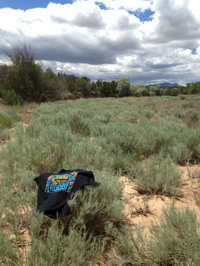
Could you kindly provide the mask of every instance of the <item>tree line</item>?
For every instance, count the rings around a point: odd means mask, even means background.
[[[200,82],[191,83],[187,83],[186,86],[180,87],[167,87],[147,86],[139,84],[132,84],[129,77],[124,77],[117,81],[104,81],[102,80],[92,81],[87,77],[79,77],[60,72],[55,74],[50,67],[43,71],[42,64],[36,62],[34,54],[31,49],[31,47],[25,44],[21,47],[17,46],[11,51],[3,50],[4,53],[10,61],[10,65],[4,64],[0,64],[0,97],[7,103],[11,105],[27,102],[36,102],[38,103],[48,101],[55,101],[59,100],[95,97],[122,97],[133,96],[137,97],[146,96],[157,96],[168,95],[175,96],[181,94],[196,94],[200,93]]]

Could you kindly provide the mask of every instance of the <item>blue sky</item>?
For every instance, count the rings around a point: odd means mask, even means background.
[[[23,0],[0,0],[0,46],[9,49],[24,43],[30,44],[38,60],[43,64],[44,68],[51,67],[53,71],[88,77],[92,80],[100,79],[107,80],[118,80],[122,77],[130,77],[131,82],[148,84],[152,83],[167,82],[183,84],[199,80],[200,66],[200,18],[199,14],[200,6],[200,0],[180,0],[176,1],[168,0],[80,0],[71,1],[61,0],[51,2],[44,0],[27,1]],[[6,59],[0,50],[0,63],[7,63]]]
[[[15,9],[19,9],[26,10],[28,9],[40,7],[45,8],[49,3],[50,2],[58,3],[63,4],[71,3],[74,1],[67,1],[61,0],[55,1],[57,0],[52,1],[40,0],[6,0],[0,0],[0,8],[9,7]]]
[[[11,7],[9,8],[16,9],[20,9],[24,10],[31,9],[39,7],[44,8],[46,8],[50,1],[51,2],[59,4],[71,4],[75,1],[67,0],[55,0],[51,1],[45,0],[36,0],[32,1],[18,0],[1,0],[0,3],[0,8]],[[138,17],[141,21],[147,21],[152,20],[151,17],[154,13],[149,9],[142,12],[129,12],[131,15],[131,13]],[[100,4],[99,5],[102,9],[106,9],[105,6],[106,5]]]
[[[143,12],[134,12],[132,13],[140,19],[140,21],[144,21],[142,22],[147,21],[153,20],[152,15],[155,13],[153,12],[149,9],[147,10],[146,10]]]

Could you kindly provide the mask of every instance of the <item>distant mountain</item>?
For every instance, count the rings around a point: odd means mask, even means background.
[[[169,87],[182,87],[177,83],[171,83],[163,82],[165,83],[151,84],[147,85],[150,86],[154,86]]]

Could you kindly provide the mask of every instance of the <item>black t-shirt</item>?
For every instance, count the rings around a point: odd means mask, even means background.
[[[92,171],[89,171],[80,169],[68,170],[63,169],[56,173],[44,173],[34,178],[34,179],[38,186],[38,190],[37,209],[38,211],[43,213],[53,219],[62,218],[70,213],[70,209],[67,202],[72,196],[75,192],[81,189],[86,185],[93,187],[99,186],[101,184],[95,181],[94,175]]]

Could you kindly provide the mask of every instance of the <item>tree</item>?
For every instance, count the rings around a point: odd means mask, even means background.
[[[6,77],[8,72],[9,66],[5,64],[1,65],[0,66],[0,84],[4,84]]]
[[[116,91],[117,89],[118,95],[119,97],[123,97],[132,95],[131,94],[130,83],[130,78],[128,77],[124,78],[122,78],[118,81]]]
[[[106,97],[115,97],[117,93],[117,89],[116,91],[117,86],[117,82],[114,81],[110,82],[103,81],[101,89],[101,94],[105,96]]]
[[[21,47],[18,46],[14,47],[12,51],[4,50],[3,51],[11,62],[11,66],[9,67],[7,75],[4,84],[4,88],[7,90],[14,90],[20,97],[24,101],[30,102],[32,101],[39,102],[44,101],[55,98],[55,90],[51,87],[46,86],[43,76],[43,71],[41,65],[35,62],[35,58],[30,46],[25,44]]]
[[[72,95],[76,98],[78,94],[79,89],[78,84],[78,78],[73,75],[68,75],[64,74],[65,79],[65,83],[66,83],[68,89]]]
[[[90,96],[91,92],[91,84],[90,79],[86,77],[83,77],[79,79],[78,83],[79,87],[79,91],[83,94],[84,97],[86,97]]]
[[[194,94],[199,94],[200,92],[200,82],[199,82],[192,83],[192,84],[191,88],[192,86],[191,93]]]

